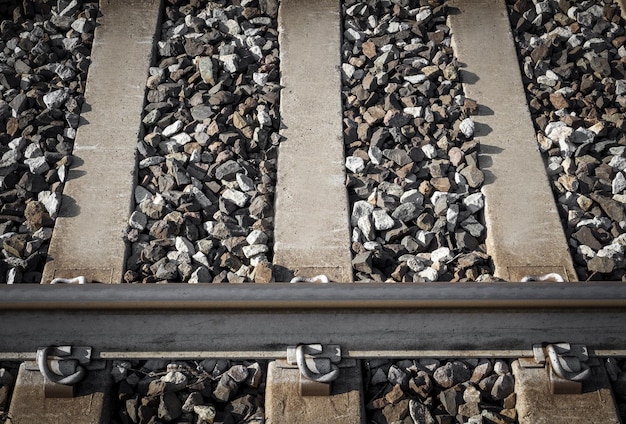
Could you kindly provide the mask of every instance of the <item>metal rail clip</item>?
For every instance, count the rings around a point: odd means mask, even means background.
[[[331,389],[331,383],[339,377],[339,367],[355,366],[355,361],[347,360],[342,361],[340,346],[336,345],[308,344],[300,344],[296,346],[291,346],[287,348],[287,355],[286,368],[292,368],[297,367],[300,372],[300,376],[299,387],[301,396],[329,396]]]
[[[74,396],[74,388],[76,384],[83,380],[89,370],[104,369],[105,361],[92,361],[92,347],[57,346],[55,347],[46,347],[37,349],[36,360],[37,368],[44,377],[44,394],[46,398],[65,398]]]
[[[593,357],[590,361],[587,347],[581,344],[559,343],[552,344],[538,345],[533,346],[534,358],[536,363],[544,365],[548,364],[550,387],[552,394],[581,394],[583,382],[589,380],[592,374],[590,366],[594,365]]]

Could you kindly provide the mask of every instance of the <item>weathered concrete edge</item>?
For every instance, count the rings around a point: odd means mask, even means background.
[[[276,197],[275,202],[275,225],[274,264],[281,281],[287,281],[294,275],[309,277],[324,273],[334,282],[352,282],[352,270],[350,246],[349,205],[345,183],[344,151],[342,125],[341,77],[339,70],[341,60],[340,50],[341,30],[339,1],[333,0],[309,2],[299,0],[286,0],[281,2],[279,10],[279,38],[281,65],[281,116],[283,127],[281,133],[285,138],[279,148]],[[318,157],[316,169],[295,166],[308,161],[313,157]]]
[[[485,0],[474,2],[456,0],[451,3],[462,12],[451,16],[449,22],[453,33],[452,41],[456,56],[468,66],[460,73],[466,75],[482,68],[483,72],[473,82],[463,81],[463,87],[467,96],[475,99],[481,104],[479,116],[474,117],[477,124],[476,137],[484,148],[481,157],[485,162],[501,163],[500,167],[490,165],[485,174],[485,183],[481,191],[485,194],[485,219],[487,226],[487,250],[494,262],[496,276],[509,281],[518,280],[525,275],[524,268],[528,268],[530,274],[535,267],[547,268],[562,275],[566,281],[576,280],[576,274],[541,156],[536,147],[536,137],[525,96],[512,33],[510,28],[506,6],[502,0]],[[511,127],[503,128],[500,121],[507,121],[507,112],[497,120],[489,116],[489,111],[484,106],[504,105],[511,112],[517,113],[519,117],[517,121],[508,116]],[[534,191],[518,183],[524,181],[524,170],[535,178]],[[489,126],[481,131],[480,124],[487,123],[500,125],[500,133],[495,130],[488,136]],[[480,45],[470,36],[477,32],[484,34],[491,33],[492,37],[482,37]],[[522,151],[526,160],[521,166],[520,159],[506,151]],[[500,89],[507,87],[510,100],[505,104]],[[491,26],[490,33],[475,24],[481,22]],[[520,142],[516,145],[508,140],[514,132]],[[491,20],[477,15],[479,10],[492,15]],[[508,185],[500,187],[502,181],[509,179]],[[518,192],[517,200],[509,194],[513,192]],[[511,208],[508,203],[516,202],[516,208]],[[459,35],[468,26],[471,30]],[[526,207],[532,203],[536,204],[534,208]],[[492,170],[501,174],[493,175]]]
[[[150,49],[141,46],[146,55],[140,55],[138,62],[144,61],[145,71],[141,82],[136,78],[141,78],[140,73],[135,72],[135,83],[141,94],[137,93],[137,97],[141,96],[141,105],[136,114],[122,116],[122,121],[128,116],[132,119],[137,119],[136,127],[133,131],[135,140],[130,148],[120,149],[115,144],[103,147],[93,140],[81,141],[81,127],[89,123],[86,118],[92,116],[94,112],[90,107],[90,92],[100,94],[101,115],[106,116],[109,109],[114,110],[112,104],[116,100],[101,95],[106,90],[101,87],[111,83],[111,78],[101,72],[92,72],[94,64],[98,67],[98,57],[103,56],[102,63],[107,63],[106,51],[111,42],[111,32],[103,30],[101,19],[106,19],[107,10],[123,7],[132,7],[133,5],[124,6],[127,2],[109,1],[100,5],[100,16],[94,34],[91,56],[93,61],[88,74],[85,92],[85,101],[81,115],[81,123],[78,129],[74,149],[75,156],[83,149],[91,152],[93,157],[100,167],[110,162],[117,155],[133,152],[131,163],[124,171],[128,176],[127,186],[128,202],[124,220],[119,222],[119,232],[109,231],[116,236],[115,247],[109,240],[104,243],[104,249],[112,250],[118,253],[104,265],[94,262],[85,264],[80,261],[74,261],[75,252],[81,250],[74,246],[69,246],[63,235],[68,227],[71,233],[73,224],[63,216],[70,216],[75,209],[80,210],[80,205],[67,204],[72,198],[64,193],[61,207],[50,244],[48,261],[42,275],[41,283],[48,283],[55,277],[72,277],[76,275],[86,275],[90,281],[113,283],[121,283],[125,269],[128,246],[122,239],[123,227],[134,206],[133,193],[137,178],[136,141],[143,131],[141,118],[145,104],[145,79],[148,75],[148,68],[154,61],[156,42],[160,31],[164,5],[163,0],[142,0],[138,7],[149,8],[157,13],[150,19],[145,19],[142,24],[149,34],[136,40],[135,46],[150,45]],[[67,184],[72,184],[72,179],[78,179],[82,172],[79,156],[79,163],[71,168],[64,192],[70,192]],[[113,10],[110,15],[112,22],[119,18],[120,12]],[[134,40],[135,32],[130,35],[130,41]],[[87,129],[86,134],[94,132]],[[90,194],[97,193],[97,189]]]

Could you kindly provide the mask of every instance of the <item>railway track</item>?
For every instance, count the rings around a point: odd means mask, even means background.
[[[69,412],[71,422],[229,422],[427,422],[557,422],[557,415],[571,422],[620,422],[612,399],[622,400],[626,349],[623,228],[624,85],[624,20],[612,2],[414,2],[248,1],[228,2],[138,1],[74,2],[58,0],[2,6],[2,161],[2,276],[8,284],[0,286],[0,360],[47,362],[47,356],[64,356],[43,347],[91,347],[88,380],[75,385],[51,384],[26,362],[19,371],[8,422],[55,421]],[[559,362],[541,368],[542,355],[569,355],[558,342],[586,345],[596,363],[584,384],[548,377]],[[330,385],[299,378],[299,367],[283,359],[317,349],[307,344],[322,344],[327,371],[335,344],[341,347],[340,379]],[[110,374],[115,380],[119,414],[109,412]],[[547,396],[548,380],[557,391],[589,393]],[[12,369],[7,365],[0,377],[3,387]]]

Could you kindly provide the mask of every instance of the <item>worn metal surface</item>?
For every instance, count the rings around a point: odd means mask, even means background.
[[[342,125],[340,54],[341,30],[339,0],[282,0],[279,11],[281,75],[281,134],[284,138],[279,148],[275,210],[274,263],[278,265],[277,281],[289,281],[293,275],[308,277],[325,273],[332,281],[343,282],[352,281],[352,274],[347,194],[345,189],[344,152]]]
[[[162,0],[108,0],[100,3],[100,15],[95,33],[83,108],[73,151],[73,161],[64,190],[61,207],[49,248],[49,260],[44,270],[42,282],[49,283],[54,277],[73,277],[83,274],[87,279],[107,283],[120,283],[124,272],[126,247],[122,237],[130,212],[134,186],[136,161],[135,154],[137,141],[141,128],[141,115],[144,103],[145,83],[152,58],[152,53]]]
[[[489,351],[532,350],[532,344],[565,340],[605,351],[626,349],[626,333],[622,330],[626,317],[626,285],[605,283],[581,284],[562,283],[478,284],[427,283],[407,285],[369,284],[344,285],[340,284],[265,285],[206,285],[108,286],[104,285],[68,286],[0,287],[0,352],[33,352],[39,347],[49,345],[91,345],[96,353],[111,352],[186,352],[191,356],[196,352],[275,352],[300,343],[340,344],[347,357],[353,352],[367,352],[368,356],[392,350],[405,351]]]
[[[461,74],[465,95],[479,103],[478,116],[473,117],[476,124],[475,139],[480,142],[480,166],[486,176],[482,191],[485,195],[485,219],[487,227],[487,249],[494,261],[495,275],[509,281],[519,281],[523,276],[557,272],[567,281],[576,280],[576,275],[553,196],[548,181],[543,160],[537,148],[536,136],[526,102],[514,43],[504,0],[454,0],[449,4],[459,9],[449,19],[456,56],[462,65]]]

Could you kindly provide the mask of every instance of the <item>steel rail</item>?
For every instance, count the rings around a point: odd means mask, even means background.
[[[90,310],[161,310],[183,309],[187,310],[224,309],[270,310],[281,309],[403,309],[407,308],[436,309],[460,308],[481,310],[495,308],[549,308],[553,309],[590,308],[626,308],[626,284],[619,282],[558,283],[550,282],[532,282],[518,283],[496,282],[492,283],[424,283],[402,284],[366,283],[345,284],[277,283],[267,285],[259,284],[218,285],[206,284],[120,285],[94,284],[81,286],[67,285],[26,285],[0,286],[0,311],[15,310]]]
[[[0,357],[27,356],[39,347],[65,344],[91,346],[100,357],[165,356],[189,357],[226,356],[239,352],[249,357],[272,357],[290,345],[301,343],[340,344],[347,356],[374,357],[400,351],[409,356],[434,356],[438,352],[497,352],[506,356],[512,352],[530,352],[534,343],[566,341],[585,344],[593,349],[615,355],[626,353],[626,283],[494,283],[354,284],[187,285],[179,284],[156,285],[0,286]]]

